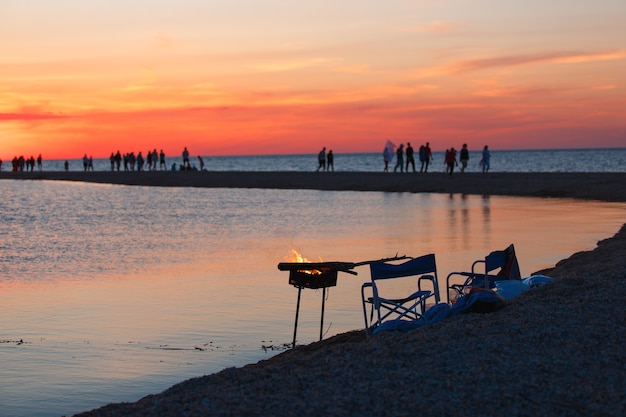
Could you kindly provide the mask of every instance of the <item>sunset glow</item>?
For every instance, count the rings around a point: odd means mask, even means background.
[[[16,155],[43,154],[46,159],[77,158],[86,153],[102,158],[119,149],[124,152],[157,148],[176,155],[186,146],[194,155],[230,155],[313,153],[325,146],[337,152],[381,152],[386,139],[409,140],[417,144],[429,141],[436,151],[467,142],[471,148],[516,149],[626,147],[626,2],[614,0],[601,0],[599,4],[586,2],[546,1],[378,1],[256,2],[241,0],[221,1],[7,0],[0,3],[0,158],[7,160]]]

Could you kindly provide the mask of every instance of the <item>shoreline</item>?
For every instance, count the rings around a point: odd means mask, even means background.
[[[96,172],[0,172],[0,180],[37,180],[70,181],[137,186],[224,188],[299,189],[338,191],[424,192],[433,193],[492,195],[568,198],[614,202],[626,202],[626,173],[469,173],[449,175],[442,173],[393,173],[351,172],[302,172],[204,171],[190,171]]]
[[[557,282],[523,293],[497,313],[461,315],[405,333],[387,332],[368,338],[360,329],[306,345],[300,345],[264,361],[187,380],[157,394],[147,396],[135,402],[111,404],[76,415],[84,417],[125,416],[182,416],[279,415],[283,416],[324,415],[330,416],[423,414],[429,416],[511,415],[516,416],[554,415],[622,415],[626,413],[626,399],[623,394],[626,366],[622,355],[626,334],[624,300],[626,295],[626,229],[626,223],[613,237],[600,241],[594,250],[577,253],[540,273],[557,278]],[[499,173],[455,175],[451,178],[444,174],[203,172],[105,173],[44,173],[0,173],[0,179],[74,181],[144,186],[167,186],[453,193],[568,198],[618,202],[626,202],[626,174],[533,174]]]

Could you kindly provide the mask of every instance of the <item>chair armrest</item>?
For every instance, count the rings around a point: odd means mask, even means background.
[[[434,295],[436,302],[439,302],[439,290],[438,283],[435,276],[430,274],[426,274],[421,276],[418,278],[418,290],[422,292],[422,286],[421,284],[422,280],[427,280],[431,282],[432,287],[432,291],[429,290],[430,294],[426,297],[428,298],[432,295]]]

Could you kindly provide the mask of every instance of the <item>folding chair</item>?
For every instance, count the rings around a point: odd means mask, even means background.
[[[453,272],[448,275],[446,280],[448,303],[461,296],[466,288],[477,287],[488,289],[492,289],[496,286],[495,281],[514,280],[521,280],[521,275],[513,243],[503,250],[490,252],[484,259],[475,260],[472,264],[470,272]],[[479,266],[484,266],[483,270],[479,272]]]
[[[434,253],[405,261],[401,264],[396,264],[380,261],[370,263],[371,282],[367,282],[362,285],[361,292],[366,333],[381,325],[384,321],[398,319],[419,320],[426,309],[426,301],[433,296],[437,304],[440,300],[436,265]],[[396,296],[396,294],[406,294],[407,286],[417,290],[412,292],[408,295]],[[428,289],[421,286],[424,281],[429,281]],[[407,279],[411,279],[411,284],[407,285]],[[418,282],[413,283],[416,277]],[[371,308],[368,315],[368,306]]]

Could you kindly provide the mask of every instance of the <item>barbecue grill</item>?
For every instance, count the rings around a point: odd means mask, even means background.
[[[326,294],[326,288],[336,286],[337,280],[338,272],[343,272],[354,275],[358,275],[353,269],[358,266],[380,261],[386,261],[402,259],[406,259],[406,256],[395,257],[372,261],[367,261],[355,263],[349,262],[301,262],[279,263],[278,269],[284,271],[289,271],[289,283],[298,289],[298,295],[292,347],[295,347],[299,312],[302,289],[306,288],[311,289],[322,289],[322,301],[320,325],[320,335],[319,340],[322,340],[323,332],[324,313]]]

